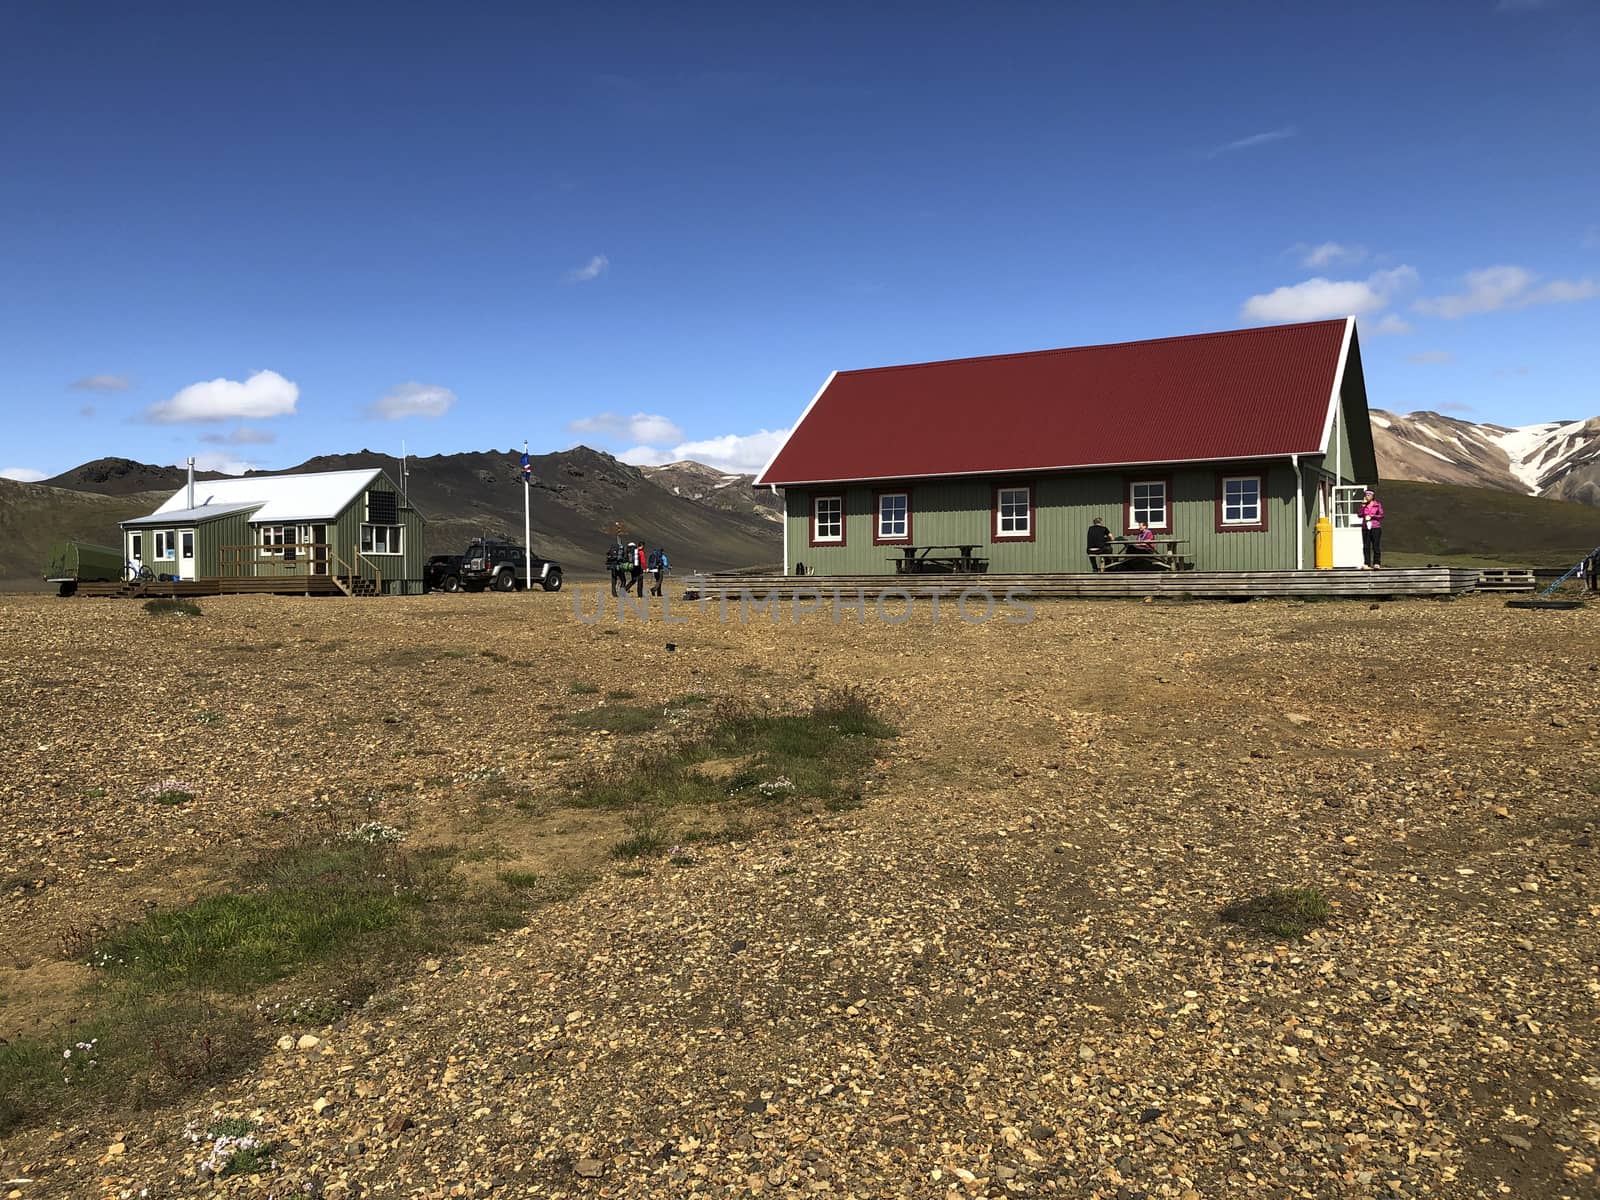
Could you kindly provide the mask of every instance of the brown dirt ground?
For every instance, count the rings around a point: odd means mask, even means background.
[[[0,793],[0,1035],[46,1032],[74,1003],[65,954],[90,931],[224,885],[240,858],[283,839],[373,815],[428,839],[504,846],[503,866],[600,871],[586,891],[437,970],[398,981],[311,1053],[278,1053],[183,1107],[26,1130],[0,1144],[0,1171],[20,1197],[207,1194],[356,1196],[746,1194],[1262,1197],[1594,1195],[1600,1139],[1600,610],[1525,614],[1487,596],[1446,603],[1040,604],[1031,623],[971,625],[921,606],[909,622],[728,623],[684,607],[685,625],[581,624],[568,594],[347,601],[241,597],[202,600],[204,617],[151,619],[136,604],[28,597],[0,600],[0,724],[11,752]],[[630,875],[605,864],[621,818],[562,807],[561,792],[581,771],[636,755],[639,740],[563,726],[560,715],[623,688],[655,701],[693,692],[783,708],[853,683],[868,688],[901,731],[872,775],[865,804]],[[183,1124],[216,1112],[258,1115],[280,1139],[279,1169],[259,1178],[200,1184]],[[1277,885],[1316,885],[1336,906],[1331,926],[1299,943],[1275,943],[1217,922],[1222,904]],[[194,804],[161,808],[144,793],[168,777],[193,786]]]

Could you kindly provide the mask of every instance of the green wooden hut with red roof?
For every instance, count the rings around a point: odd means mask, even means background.
[[[1317,518],[1377,474],[1355,320],[1348,318],[1152,340],[834,372],[756,480],[785,494],[784,571],[832,575],[895,574],[907,554],[965,546],[994,573],[1088,572],[1085,533],[1096,516],[1117,536],[1131,535],[1140,523],[1179,545],[1193,570],[1264,571],[1311,568]]]

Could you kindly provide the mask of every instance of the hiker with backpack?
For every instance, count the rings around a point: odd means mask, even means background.
[[[619,541],[607,548],[606,565],[610,581],[611,595],[616,598],[620,581],[624,591],[631,585],[632,552]]]
[[[644,578],[646,570],[646,552],[643,544],[629,543],[630,564],[631,574],[625,586],[625,590],[634,590],[641,599],[644,595]]]
[[[649,556],[648,567],[653,577],[653,583],[651,589],[651,595],[659,597],[663,594],[663,582],[664,576],[670,569],[670,564],[664,549],[658,547]]]

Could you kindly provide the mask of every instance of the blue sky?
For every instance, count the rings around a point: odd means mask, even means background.
[[[585,442],[640,460],[690,456],[744,469],[759,464],[831,370],[1194,332],[1357,312],[1372,404],[1516,424],[1600,414],[1600,4],[1593,0],[1439,0],[1434,3],[647,4],[96,4],[56,1],[0,9],[0,468],[51,474],[98,455],[270,468],[361,447],[426,454],[530,443],[537,452]]]

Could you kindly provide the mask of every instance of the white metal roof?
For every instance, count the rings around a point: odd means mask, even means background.
[[[153,525],[173,525],[192,524],[255,508],[259,503],[242,502],[238,503],[214,503],[189,509],[168,510],[165,505],[155,513],[121,522],[126,527]],[[200,487],[197,483],[197,501],[199,496]]]
[[[382,473],[380,468],[299,474],[263,475],[195,482],[195,510],[218,505],[261,506],[251,518],[252,523],[332,520],[355,500],[370,483]],[[189,511],[188,490],[186,486],[179,489],[151,515],[165,515]]]

